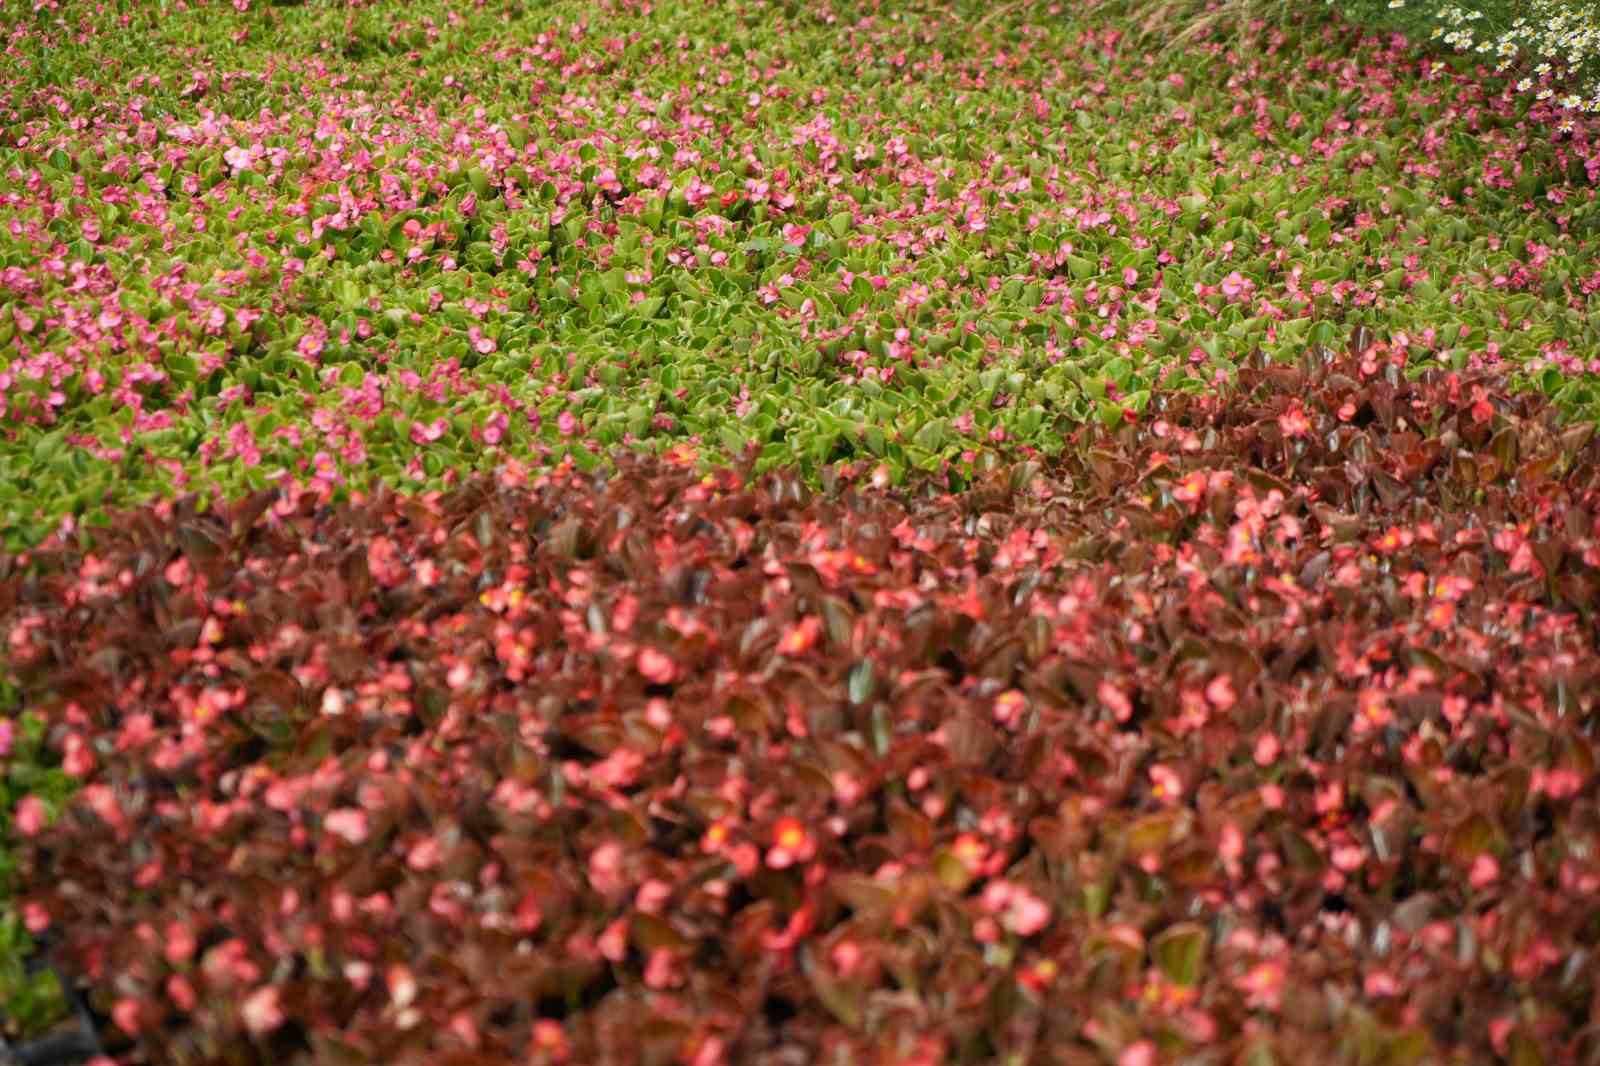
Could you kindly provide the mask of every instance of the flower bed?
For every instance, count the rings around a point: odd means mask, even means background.
[[[270,553],[313,536],[306,514],[328,516],[330,534],[362,539],[416,506],[446,508],[447,517],[418,515],[419,524],[453,522],[467,506],[461,483],[491,471],[513,484],[473,488],[484,501],[497,494],[490,522],[541,507],[595,508],[618,496],[577,503],[594,483],[576,475],[618,446],[660,457],[605,483],[612,494],[690,492],[689,457],[721,464],[756,450],[747,483],[770,471],[813,489],[842,462],[856,464],[859,481],[918,486],[915,501],[876,484],[855,502],[829,494],[826,515],[847,533],[871,525],[856,509],[932,522],[972,507],[995,485],[991,465],[1037,462],[1063,490],[1082,491],[1085,464],[1124,476],[1132,444],[1109,442],[1099,459],[1088,459],[1072,441],[1135,420],[1152,427],[1168,402],[1193,412],[1197,396],[1231,380],[1252,349],[1289,362],[1310,342],[1327,343],[1362,325],[1403,349],[1413,368],[1425,362],[1495,379],[1482,403],[1530,412],[1498,391],[1503,386],[1547,393],[1569,414],[1596,411],[1593,233],[1600,158],[1593,121],[1579,117],[1564,131],[1549,106],[1510,94],[1463,63],[1445,63],[1396,39],[1366,36],[1320,13],[1225,40],[1199,38],[1179,54],[1153,55],[1099,5],[999,5],[983,10],[891,0],[867,10],[860,5],[563,0],[532,5],[506,0],[469,5],[433,0],[397,5],[326,0],[125,5],[48,0],[7,12],[6,62],[0,63],[0,526],[10,550],[33,549],[54,530],[66,539],[27,563],[8,560],[6,587],[31,598],[28,571],[63,567],[90,589],[100,566],[132,565],[139,585],[183,601],[205,562],[208,520],[151,509],[153,500],[188,491],[232,501],[278,487],[293,520],[280,529],[262,515],[213,578],[224,583],[244,580],[237,567],[307,566],[296,580],[321,585],[330,559],[281,560]],[[118,804],[148,794],[183,812],[195,787],[220,804],[221,778],[198,780],[184,745],[201,745],[206,774],[224,774],[230,760],[310,774],[316,744],[377,744],[379,735],[323,723],[321,685],[285,686],[272,669],[251,667],[233,679],[245,696],[204,681],[217,649],[185,628],[153,634],[137,628],[133,653],[78,645],[77,616],[51,615],[51,659],[87,670],[33,677],[21,688],[0,668],[0,998],[3,1035],[35,1034],[64,1013],[47,974],[27,972],[28,934],[13,894],[47,876],[49,853],[30,848],[20,877],[13,847],[43,831],[79,782],[118,781]],[[192,1016],[165,986],[174,974],[205,993],[215,971],[94,966],[95,952],[128,952],[129,914],[145,908],[158,935],[190,913],[160,896],[192,882],[172,862],[224,862],[217,854],[168,856],[129,845],[130,881],[105,894],[98,905],[121,910],[97,919],[62,910],[52,926],[66,956],[94,971],[99,1005],[139,1032],[139,1047],[202,1059],[249,1030],[226,1000],[201,1000]],[[863,831],[850,812],[802,808],[780,829],[770,812],[729,829],[744,858],[778,847],[791,861],[752,889],[741,880],[719,906],[742,914],[752,898],[767,899],[784,923],[809,901],[814,922],[839,924],[837,890],[804,883],[779,891],[814,862],[868,876],[853,848]],[[770,640],[792,639],[809,686],[846,686],[846,720],[856,732],[904,709],[884,686],[897,656],[958,676],[974,668],[968,652],[878,648],[824,668],[805,656],[841,654],[836,628],[856,621],[826,613]],[[377,1008],[375,1030],[346,998],[316,999],[344,977],[299,945],[287,972],[258,959],[254,1021],[265,1032],[275,1001],[289,1019],[311,1002],[332,1012],[315,1038],[349,1030],[360,1048],[406,1049],[417,1034]],[[150,751],[138,745],[119,750],[122,713],[92,703],[68,712],[73,685],[91,677],[116,687],[153,669],[192,678],[164,697],[143,689],[122,694],[182,756],[174,777],[134,768]],[[821,1013],[790,988],[762,1018],[781,1037],[691,1032],[682,1040],[736,1056],[779,1043],[811,1048]],[[655,952],[631,945],[620,978],[575,946],[577,1002],[564,1033],[576,1062],[605,1040],[589,1021],[608,980],[623,988]],[[1079,874],[1019,873],[1017,893],[1001,887],[987,904],[955,904],[1001,925],[1064,920],[1061,900],[1041,911],[1047,879]],[[1079,524],[1110,521],[1090,514],[1094,494],[1049,512],[1019,501],[991,505],[1005,520],[1077,544]],[[333,881],[367,856],[323,847],[327,832],[359,836],[362,823],[348,812],[327,823],[314,808],[300,817]],[[533,1037],[528,1007],[507,1014],[463,1004],[486,1049]],[[167,586],[141,569],[127,529],[103,528],[127,506],[165,574],[172,543],[189,562]],[[971,713],[1032,721],[1035,703],[1004,692],[958,696]],[[615,752],[567,738],[543,753],[542,775],[609,758]],[[573,898],[541,919],[544,937],[568,937],[593,916],[593,901]],[[1060,988],[1103,986],[1066,963],[1075,948],[1040,931],[1024,942],[1066,967]],[[1517,1016],[1533,1036],[1521,1037],[1497,1014],[1496,1036],[1515,1051],[1555,1039],[1561,1024]],[[254,911],[215,921],[213,938],[237,924],[247,954],[263,950],[268,917]],[[1196,767],[1163,761],[1158,780],[1140,755],[1144,785],[1192,794]],[[794,530],[752,522],[752,541],[795,556],[811,550]],[[1586,565],[1568,559],[1572,572],[1546,590],[1551,605],[1583,602]],[[683,665],[661,647],[642,666],[664,699]],[[1547,563],[1524,533],[1504,532],[1519,578]],[[382,592],[402,616],[432,622],[423,588]],[[207,634],[249,631],[255,623],[218,605],[213,623],[182,613]],[[560,818],[590,818],[608,802],[587,789],[585,769],[572,786],[579,806]],[[979,1039],[964,1031],[945,1042],[950,1056],[983,1055],[1004,1033]],[[311,1016],[302,1028],[273,1029],[263,1055],[312,1041]],[[411,558],[450,590],[449,562],[414,543]],[[1117,818],[1086,846],[1117,870]],[[1437,503],[1458,518],[1492,503],[1463,490]],[[406,504],[380,488],[452,490],[433,504]],[[381,689],[372,694],[339,688],[332,704],[416,699]],[[360,617],[339,641],[378,642],[382,619]],[[1504,465],[1503,440],[1472,430],[1457,435]],[[277,669],[336,670],[335,664],[297,660],[310,646],[294,643]],[[159,837],[160,818],[143,807],[129,815],[141,841]],[[709,963],[697,951],[673,946],[685,982]],[[1387,595],[1384,575],[1357,566],[1362,596]],[[540,853],[562,885],[579,892],[582,873]],[[248,877],[237,886],[208,888],[220,908],[227,892],[249,893],[256,867],[240,858]],[[525,492],[562,460],[571,484]],[[443,637],[408,630],[382,639],[430,648]],[[1007,974],[1006,950],[984,941],[971,949]],[[894,1023],[862,1022],[872,1041],[907,1022],[890,1000]],[[663,604],[641,606],[641,626],[670,626]],[[407,807],[386,832],[420,834],[414,808]],[[604,595],[621,600],[628,574],[599,575]],[[711,911],[682,936],[699,937],[720,918],[709,898],[695,898]],[[291,908],[277,920],[309,929],[327,924]],[[157,606],[141,601],[129,626],[150,627]],[[1321,651],[1305,670],[1343,669],[1343,660]],[[519,867],[473,889],[487,894],[521,876]],[[481,820],[461,831],[478,847],[491,849]],[[1093,525],[1136,554],[1137,535]],[[265,797],[249,780],[228,785],[228,796]],[[1190,499],[1213,491],[1210,479],[1174,488]],[[284,824],[296,807],[259,814],[267,828]],[[154,660],[173,648],[200,656],[155,667]],[[1218,1041],[1233,1040],[1232,1016],[1220,1007]],[[375,576],[353,567],[339,597]],[[1329,490],[1283,471],[1286,489]],[[937,640],[973,639],[959,618]],[[492,629],[483,648],[451,654],[500,656]],[[863,625],[893,626],[905,619],[868,612]],[[790,712],[785,708],[767,744],[782,744]],[[1326,772],[1313,768],[1309,779],[1281,773],[1289,792]],[[475,734],[466,746],[499,753],[499,742]],[[924,982],[902,987],[910,1018]],[[937,568],[957,565],[937,549],[898,549],[936,557]],[[499,665],[530,683],[540,677],[514,661]],[[1280,432],[1299,433],[1301,416],[1286,410]],[[1444,1044],[1478,1038],[1463,1031],[1433,1033]],[[863,982],[891,964],[869,954]],[[545,996],[533,1005],[546,1021],[559,1014]],[[787,804],[791,785],[768,781],[752,771]],[[664,787],[654,767],[638,771],[651,789]],[[355,927],[377,937],[383,923],[362,917]],[[72,809],[106,800],[104,790],[87,792]],[[430,990],[447,979],[418,962]],[[798,939],[820,960],[823,941],[808,935]],[[1452,478],[1468,478],[1466,459],[1452,459]],[[1444,616],[1457,608],[1449,597],[1427,608]],[[876,782],[856,802],[866,804],[889,786]],[[1216,829],[1214,818],[1186,837],[1191,843]],[[1114,811],[1134,794],[1125,790],[1105,799]],[[925,498],[930,483],[949,493],[944,503]],[[369,986],[389,986],[378,959]],[[813,754],[831,775],[840,756]],[[1558,463],[1582,460],[1574,439]],[[848,819],[842,836],[825,826],[835,816]],[[502,545],[481,545],[503,569]],[[690,860],[669,849],[656,866]],[[566,844],[565,859],[577,862],[589,853]],[[425,719],[418,728],[431,738],[442,723]],[[756,995],[745,990],[702,991],[692,995]],[[901,798],[914,809],[928,785]],[[845,569],[836,580],[875,584]],[[702,863],[729,858],[688,849]],[[1360,407],[1371,383],[1357,373]],[[490,950],[471,965],[500,965]],[[86,946],[71,929],[104,938]],[[307,871],[285,866],[291,885]],[[961,785],[941,784],[946,803]],[[949,1002],[931,1009],[968,1015]],[[691,814],[672,814],[681,833]],[[1357,609],[1339,601],[1330,617]],[[95,546],[72,539],[87,528]],[[547,561],[544,576],[566,574]],[[344,794],[343,808],[365,810]],[[118,741],[102,735],[116,721]]]
[[[1238,387],[1215,397],[1158,391],[1140,422],[1081,431],[1054,460],[997,470],[956,494],[924,479],[897,490],[860,465],[811,490],[792,472],[699,471],[686,456],[480,480],[449,494],[321,504],[311,494],[258,497],[205,514],[184,502],[131,512],[85,542],[52,542],[4,564],[0,607],[25,698],[82,788],[59,814],[22,801],[24,909],[136,1052],[158,1062],[985,1063],[1154,1063],[1196,1054],[1220,1061],[1583,1061],[1592,1054],[1600,816],[1594,801],[1598,446],[1540,402],[1481,375],[1402,373],[1404,353],[1363,340],[1351,353],[1241,369]]]
[[[728,458],[758,444],[764,467],[884,461],[894,475],[970,466],[981,451],[1048,452],[1081,421],[1142,410],[1156,382],[1208,388],[1254,346],[1284,357],[1362,324],[1446,366],[1502,365],[1576,410],[1592,411],[1594,173],[1600,162],[1590,123],[1562,135],[1522,98],[1397,40],[1364,37],[1315,10],[1291,27],[1155,58],[1106,20],[1013,5],[987,21],[956,8],[894,3],[871,15],[814,5],[598,4],[241,4],[129,8],[55,3],[19,19],[0,81],[7,133],[0,143],[0,524],[12,547],[28,547],[63,520],[103,522],[106,509],[185,490],[236,497],[293,477],[335,492],[375,484],[437,488],[545,447],[585,464],[618,444],[658,451],[685,441]]]

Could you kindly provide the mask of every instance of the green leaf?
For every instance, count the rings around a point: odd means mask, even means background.
[[[850,702],[854,705],[859,706],[866,702],[872,695],[875,685],[874,665],[871,660],[861,660],[853,665],[848,676],[848,694]]]
[[[1154,960],[1168,980],[1181,987],[1191,987],[1199,983],[1209,945],[1210,935],[1204,927],[1191,921],[1167,927],[1151,941],[1151,953]]]
[[[934,418],[924,423],[913,436],[913,443],[919,447],[930,452],[937,452],[948,438],[948,429],[943,419]]]

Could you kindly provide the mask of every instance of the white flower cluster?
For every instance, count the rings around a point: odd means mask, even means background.
[[[1600,0],[1517,0],[1512,6],[1517,16],[1508,20],[1492,17],[1505,5],[1482,1],[1447,3],[1436,0],[1387,0],[1388,9],[1402,9],[1432,24],[1431,37],[1461,52],[1496,58],[1502,73],[1517,63],[1531,64],[1517,83],[1518,91],[1533,91],[1540,101],[1552,100],[1565,109],[1600,113]],[[1551,84],[1555,77],[1576,74],[1575,89],[1560,94]]]

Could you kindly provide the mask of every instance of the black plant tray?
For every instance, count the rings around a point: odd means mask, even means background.
[[[33,972],[49,971],[55,974],[73,1018],[50,1034],[18,1044],[11,1044],[0,1034],[0,1066],[75,1066],[107,1053],[99,1040],[97,1022],[77,989],[76,982],[51,963],[39,959],[37,955],[27,961],[28,969]],[[4,1011],[0,1010],[0,1021]]]

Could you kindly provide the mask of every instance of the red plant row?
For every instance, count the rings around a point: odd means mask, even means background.
[[[13,669],[82,790],[59,821],[20,815],[27,918],[88,983],[137,1062],[923,1063],[1595,1061],[1600,1000],[1600,811],[1595,800],[1599,448],[1534,399],[1439,371],[1408,382],[1398,355],[1376,345],[1287,367],[1251,367],[1226,395],[1159,395],[1140,424],[1086,432],[1052,461],[1002,470],[962,493],[889,489],[848,470],[816,492],[792,478],[625,459],[610,473],[513,476],[422,499],[382,495],[335,507],[271,496],[202,514],[186,503],[133,513],[87,546],[56,544],[0,563],[0,616]]]

